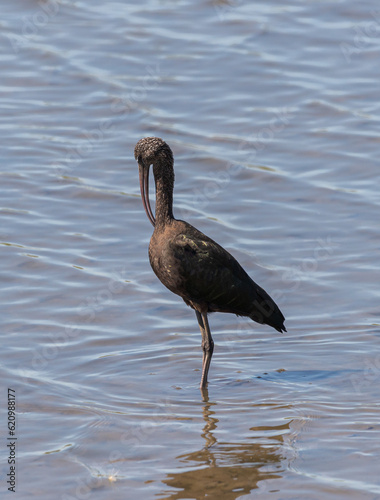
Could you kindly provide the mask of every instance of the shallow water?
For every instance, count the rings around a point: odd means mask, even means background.
[[[235,499],[239,498],[288,499],[380,499],[379,460],[380,420],[379,287],[379,63],[380,19],[375,2],[277,2],[153,1],[142,4],[26,0],[16,3],[3,1],[0,114],[3,143],[1,173],[2,339],[1,376],[4,385],[2,410],[6,409],[6,388],[17,390],[17,498],[69,499]],[[286,316],[286,335],[231,315],[214,314],[209,319],[216,346],[211,367],[208,395],[200,395],[201,338],[194,312],[159,283],[149,266],[147,249],[152,229],[142,207],[133,147],[142,136],[164,137],[175,153],[175,213],[218,241],[237,258],[253,278],[273,296]],[[6,492],[6,444],[2,454],[2,491]],[[5,410],[0,427],[4,444],[7,436]]]

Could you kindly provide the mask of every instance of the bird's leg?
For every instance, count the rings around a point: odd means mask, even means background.
[[[207,339],[207,334],[206,334],[204,325],[201,313],[195,310],[199,326],[201,331],[202,339],[203,358],[202,361],[202,374],[203,372],[203,368],[205,361],[205,352],[203,347],[206,337]]]
[[[199,313],[197,310],[196,313],[202,336],[203,361],[202,364],[202,374],[200,388],[203,389],[206,387],[208,374],[209,369],[214,348],[214,343],[211,334],[208,322],[207,313]]]
[[[200,387],[203,388],[206,386],[207,382],[208,373],[214,349],[214,342],[212,338],[207,317],[207,313],[202,313],[202,317],[205,331],[205,337],[202,342],[202,346],[204,354],[204,358],[202,375]]]

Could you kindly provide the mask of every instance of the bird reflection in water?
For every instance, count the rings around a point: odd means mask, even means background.
[[[266,489],[265,480],[281,479],[284,469],[281,463],[283,458],[281,451],[284,432],[289,431],[290,422],[279,426],[251,428],[252,434],[240,442],[218,442],[215,433],[219,421],[216,417],[217,403],[208,401],[207,391],[203,391],[204,397],[203,416],[205,424],[201,435],[205,442],[204,446],[201,450],[178,456],[177,460],[185,470],[181,472],[171,473],[161,481],[168,486],[171,490],[163,490],[159,497],[168,500],[180,500],[186,498],[216,498],[220,500],[234,500],[258,488],[262,491]],[[173,493],[172,487],[176,489]]]

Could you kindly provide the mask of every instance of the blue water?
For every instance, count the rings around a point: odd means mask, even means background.
[[[380,417],[379,290],[379,72],[380,18],[375,2],[286,2],[149,1],[145,4],[24,0],[20,3],[4,2],[2,20],[0,119],[2,138],[0,229],[1,268],[2,394],[0,432],[3,442],[1,488],[6,495],[7,451],[6,388],[17,391],[17,469],[15,498],[72,499],[251,499],[380,499],[379,462]],[[174,151],[176,179],[173,211],[227,248],[254,279],[274,297],[286,316],[286,335],[231,315],[216,314],[209,317],[215,344],[207,398],[200,394],[201,338],[194,312],[161,285],[149,266],[147,251],[152,229],[142,207],[133,148],[140,138],[153,135],[165,139]]]

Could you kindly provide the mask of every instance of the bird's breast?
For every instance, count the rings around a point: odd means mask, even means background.
[[[178,286],[178,281],[179,277],[178,272],[178,265],[176,264],[176,260],[169,243],[171,236],[170,231],[160,232],[155,231],[152,236],[149,247],[149,258],[151,266],[154,272],[163,284],[172,291]]]

